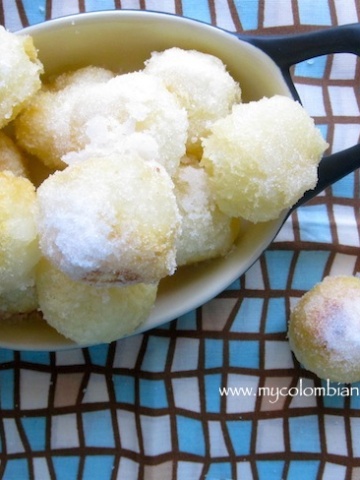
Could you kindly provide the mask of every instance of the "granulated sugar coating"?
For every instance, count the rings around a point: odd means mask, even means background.
[[[31,105],[16,121],[17,136],[24,149],[37,156],[50,167],[63,168],[65,163],[69,164],[81,159],[82,151],[87,148],[108,153],[114,150],[128,149],[129,142],[138,154],[147,157],[150,148],[152,159],[155,153],[157,159],[171,174],[175,172],[185,151],[185,144],[188,124],[186,111],[181,108],[173,95],[166,89],[161,80],[140,72],[108,77],[106,73],[90,68],[83,70],[82,74],[70,77],[64,77],[49,87],[43,89],[34,99]],[[43,135],[37,135],[40,127]],[[137,137],[140,133],[141,137],[140,143]],[[136,138],[132,141],[133,134]]]
[[[321,157],[327,146],[318,129],[300,104],[289,98],[277,95],[254,102],[234,106],[232,113],[214,125],[208,138],[203,140],[204,152],[202,163],[210,177],[210,184],[219,208],[228,215],[243,218],[252,222],[265,221],[278,218],[283,210],[290,207],[303,196],[304,192],[315,187],[317,180],[317,168]]]
[[[288,334],[291,348],[299,361],[306,368],[316,374],[321,378],[333,381],[347,383],[360,381],[360,278],[347,276],[324,277],[326,278],[302,297],[296,305],[291,314]]]
[[[34,186],[25,178],[17,177],[9,171],[0,172],[0,245],[1,249],[0,262],[0,313],[28,312],[37,307],[35,292],[35,267],[40,257],[40,252],[38,246],[36,219],[36,195]]]
[[[43,253],[53,264],[74,280],[81,280],[91,283],[116,284],[129,284],[138,282],[155,283],[165,276],[173,273],[175,269],[175,242],[180,228],[180,218],[171,180],[164,167],[155,162],[146,162],[135,154],[131,155],[116,154],[110,157],[88,159],[57,172],[44,181],[38,190],[40,246]]]
[[[180,104],[187,110],[189,121],[189,130],[187,142],[187,148],[190,153],[199,149],[202,137],[207,135],[212,124],[217,120],[229,114],[233,105],[241,100],[241,90],[237,82],[231,77],[222,61],[218,58],[198,51],[175,48],[171,48],[161,52],[153,52],[150,59],[145,62],[145,73],[157,76],[163,80],[169,91],[175,94]]]
[[[4,26],[0,26],[0,129],[7,124],[16,116],[36,91],[40,89],[41,85],[40,76],[43,70],[41,63],[37,60],[37,53],[34,47],[32,39],[28,36],[18,36],[5,30]]]
[[[237,233],[237,222],[221,212],[216,205],[211,193],[206,172],[199,166],[198,162],[189,160],[188,164],[182,164],[174,178],[176,196],[182,220],[181,233],[178,238],[176,259],[178,266],[185,265],[224,255],[230,251]]]
[[[103,287],[89,285],[82,282],[75,282],[53,266],[47,260],[42,260],[37,271],[37,288],[40,308],[47,322],[65,336],[82,345],[89,345],[113,341],[133,332],[141,323],[147,319],[154,304],[157,291],[157,284],[140,284],[122,287]]]

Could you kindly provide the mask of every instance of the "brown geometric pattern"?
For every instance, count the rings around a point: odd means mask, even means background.
[[[0,349],[0,478],[8,479],[176,479],[180,480],[211,479],[360,479],[360,384],[342,385],[322,381],[299,365],[291,354],[286,336],[288,314],[296,299],[326,275],[360,273],[359,246],[359,210],[360,194],[359,175],[357,171],[341,180],[294,213],[284,226],[273,243],[250,270],[217,297],[195,311],[157,329],[107,345],[59,352],[22,352]],[[0,23],[12,30],[59,16],[98,9],[130,8],[166,11],[202,20],[232,31],[255,34],[294,33],[359,21],[360,9],[358,0],[253,0],[165,1],[147,0],[63,0],[15,1],[1,0],[0,5]],[[339,54],[304,62],[293,69],[294,80],[305,107],[314,118],[329,142],[331,151],[338,151],[359,141],[360,63],[353,55]]]

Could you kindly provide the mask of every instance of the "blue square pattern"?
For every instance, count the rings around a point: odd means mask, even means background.
[[[163,372],[165,369],[170,339],[151,335],[153,336],[149,336],[147,345],[145,353],[141,367],[143,371],[158,372]]]
[[[262,461],[257,461],[256,466],[259,480],[281,480],[285,477],[283,475],[284,465],[284,461],[266,460]],[[305,479],[307,477],[301,477]]]
[[[286,307],[285,298],[270,298],[268,305],[266,320],[265,333],[281,333],[287,331],[287,314]]]
[[[29,472],[27,460],[23,459],[12,459],[7,461],[3,477],[4,480],[13,480],[26,479],[30,478],[29,476]]]
[[[91,447],[115,448],[115,442],[110,411],[104,410],[99,410],[101,411],[87,412],[82,414],[82,419],[83,423],[86,446]],[[100,431],[102,435],[98,435]]]
[[[311,289],[315,284],[320,282],[323,279],[324,273],[329,256],[329,252],[325,251],[316,250],[314,251],[304,251],[300,252],[295,269],[292,285],[292,289],[302,290],[306,291]]]
[[[245,298],[241,304],[238,312],[231,327],[231,331],[236,332],[258,332],[260,327],[261,320],[263,308],[263,299],[255,298]]]
[[[114,0],[100,0],[102,1],[96,0],[85,0],[85,8],[87,12],[89,11],[110,10],[115,8]]]
[[[229,340],[229,362],[230,366],[234,367],[245,368],[249,368],[254,369],[259,368],[259,342],[252,340]]]
[[[179,317],[176,324],[177,328],[177,330],[190,330],[192,331],[197,329],[196,309],[192,311]]]
[[[114,457],[110,455],[95,455],[93,456],[88,456],[85,458],[84,471],[82,476],[82,480],[107,480],[113,477]]]
[[[313,24],[326,26],[332,23],[328,0],[318,0],[315,2],[312,0],[298,0],[298,5],[300,20],[300,24],[315,25]]]
[[[267,267],[267,272],[271,289],[276,290],[285,290],[287,286],[291,264],[293,257],[293,252],[287,251],[279,251],[269,250],[265,252],[265,259]]]
[[[127,375],[113,375],[113,382],[115,393],[115,397],[117,402],[131,404],[135,404],[135,378]]]
[[[227,427],[233,448],[237,456],[246,455],[250,455],[250,448],[252,429],[252,421],[248,420],[235,420],[227,422]]]
[[[320,79],[324,78],[324,76],[327,60],[327,56],[321,56],[302,62],[298,63],[295,67],[294,71],[294,75],[298,77],[303,77]]]
[[[13,350],[5,349],[0,349],[0,363],[2,364],[9,363],[14,361],[14,352]]]
[[[108,355],[109,349],[109,345],[105,344],[101,344],[103,345],[99,345],[91,347],[88,350],[91,360],[92,364],[96,365],[105,366],[106,366]]]
[[[50,354],[47,352],[41,352],[23,351],[25,352],[21,352],[20,357],[21,355],[21,361],[26,362],[37,364],[49,365],[50,361]]]
[[[79,478],[78,474],[79,472],[80,457],[76,456],[53,456],[52,459],[53,466],[55,471],[55,475],[57,479],[75,480]]]
[[[30,25],[40,23],[45,21],[46,11],[46,1],[44,0],[39,0],[37,3],[37,8],[34,8],[34,4],[33,0],[23,0],[23,5]]]
[[[259,4],[258,0],[235,0],[235,6],[243,28],[245,30],[249,30],[258,28],[259,12]]]
[[[319,430],[318,419],[316,415],[311,415],[307,416],[295,417],[289,419],[290,443],[292,452],[302,452],[319,453],[321,449]]]
[[[219,374],[210,374],[205,376],[204,380],[205,382],[205,392],[206,410],[207,412],[216,413],[220,412],[221,400],[221,396],[219,393],[220,389],[222,386],[222,376]]]
[[[202,21],[207,23],[211,23],[211,16],[209,8],[209,4],[207,0],[198,0],[195,2],[183,2],[182,6],[183,12],[183,16]]]
[[[30,445],[32,451],[44,451],[46,446],[46,427],[47,423],[46,421],[46,417],[22,417],[21,422],[25,431],[27,439]]]
[[[6,385],[6,388],[0,388],[0,409],[5,410],[12,410],[14,407],[14,372],[11,370],[2,370],[0,373],[0,385]]]
[[[318,478],[318,473],[320,462],[313,460],[306,461],[302,460],[300,461],[291,461],[289,467],[287,478],[287,480],[300,480],[298,479],[314,480]]]
[[[205,339],[205,368],[208,369],[222,367],[223,363],[223,341],[215,339]]]
[[[354,173],[353,173],[346,176],[332,185],[332,192],[335,197],[346,198],[352,198],[354,197],[355,187],[355,177]]]
[[[324,407],[329,408],[335,408],[342,409],[345,405],[345,401],[344,397],[338,394],[339,390],[339,384],[337,383],[328,382],[322,379],[321,383],[321,387],[325,390],[326,394],[322,397],[323,401]]]
[[[230,463],[226,462],[220,462],[218,463],[214,463],[210,464],[209,468],[205,475],[205,478],[209,480],[214,479],[228,479],[232,478],[231,465]]]
[[[145,407],[152,408],[168,408],[168,402],[165,384],[164,380],[156,380],[140,379],[140,404]]]
[[[310,205],[298,209],[298,219],[300,227],[300,237],[302,241],[332,244],[332,237],[329,218],[327,209],[325,205]]]
[[[183,416],[178,415],[176,418],[177,431],[179,444],[179,451],[191,454],[201,456],[205,456],[205,441],[203,427],[201,421]]]

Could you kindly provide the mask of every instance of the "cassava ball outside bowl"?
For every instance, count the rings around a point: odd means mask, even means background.
[[[31,35],[33,39],[47,76],[89,65],[104,66],[124,73],[140,69],[153,51],[160,51],[174,46],[186,49],[194,49],[217,56],[225,63],[230,73],[241,84],[243,101],[257,100],[265,96],[279,94],[299,99],[288,70],[292,65],[315,56],[339,52],[360,53],[360,25],[351,25],[294,36],[258,37],[234,34],[200,22],[169,14],[144,11],[119,10],[88,13],[64,17],[26,28],[18,33]],[[296,206],[273,221],[251,225],[239,236],[231,253],[225,257],[181,269],[161,282],[156,303],[150,316],[135,333],[149,330],[176,318],[196,308],[213,298],[245,272],[259,257],[272,241],[288,216],[294,209],[360,165],[360,149],[358,145],[345,151],[323,158],[319,168],[319,181],[315,190],[306,193]],[[17,350],[50,351],[71,348],[78,346],[59,334],[38,317],[34,316],[25,322],[0,323],[0,346]]]

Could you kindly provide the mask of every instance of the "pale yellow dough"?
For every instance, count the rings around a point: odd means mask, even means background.
[[[36,308],[37,304],[34,286],[35,282],[35,269],[40,257],[36,224],[37,209],[35,188],[27,178],[17,177],[9,171],[2,171],[0,175],[0,313],[18,313],[30,311]]]
[[[40,263],[37,272],[37,289],[40,308],[46,321],[60,333],[66,337],[81,345],[89,345],[103,343],[108,343],[131,333],[147,319],[155,302],[157,288],[156,284],[147,285],[139,284],[123,287],[103,287],[93,286],[80,282],[73,281],[47,261],[43,259]]]

